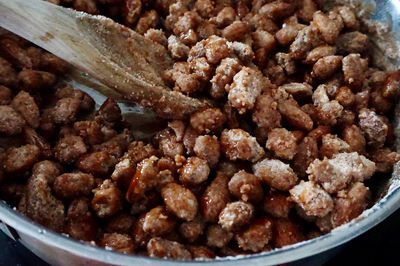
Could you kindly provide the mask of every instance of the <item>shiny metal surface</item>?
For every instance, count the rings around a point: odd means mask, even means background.
[[[367,210],[359,217],[351,222],[335,229],[330,233],[320,237],[269,252],[245,256],[225,258],[209,261],[181,262],[128,255],[114,252],[91,246],[52,232],[41,226],[35,224],[9,207],[4,201],[0,201],[0,220],[16,231],[19,241],[43,259],[53,265],[184,265],[209,265],[213,264],[226,265],[271,265],[291,262],[306,258],[312,260],[312,256],[335,248],[368,230],[383,220],[400,207],[400,164],[397,164],[389,181],[381,187],[382,197],[374,206]],[[392,25],[396,40],[396,45],[400,48],[400,0],[377,0],[376,5],[377,12],[371,17],[375,20],[384,21]],[[397,105],[394,125],[397,141],[397,150],[400,151],[400,107]],[[390,48],[380,44],[378,39],[376,47],[383,50],[379,57],[391,57]],[[400,67],[400,59],[395,56],[389,59],[392,68]],[[350,2],[354,4],[354,0],[337,0],[337,2]],[[98,94],[94,99],[99,102],[103,100]],[[86,91],[90,93],[90,89],[82,87]],[[371,3],[371,1],[363,1],[363,3]]]

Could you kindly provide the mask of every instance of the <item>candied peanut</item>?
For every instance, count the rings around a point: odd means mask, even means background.
[[[199,238],[199,236],[203,234],[203,232],[205,225],[201,218],[198,218],[194,220],[189,222],[183,222],[179,227],[179,231],[180,233],[184,238],[190,242],[194,242],[195,240]]]
[[[154,10],[145,11],[138,21],[135,29],[138,33],[143,34],[149,29],[151,28],[155,28],[157,25],[159,21],[159,18],[158,13]]]
[[[115,157],[121,157],[128,146],[131,140],[130,132],[126,129],[122,132],[123,133],[114,136],[110,139],[107,141],[99,145],[96,145],[92,146],[94,152],[95,151],[106,151]],[[107,137],[105,134],[105,139],[107,139]],[[104,135],[104,131],[102,129],[103,133]]]
[[[111,123],[120,122],[122,118],[121,114],[121,110],[116,102],[111,98],[107,98],[101,106],[98,112],[102,119],[106,121]]]
[[[0,58],[0,84],[10,87],[16,86],[18,82],[17,74],[16,72],[10,63],[1,57]]]
[[[318,32],[315,26],[314,25],[310,25],[300,30],[297,35],[295,39],[290,46],[289,51],[289,53],[292,58],[297,60],[304,59],[309,51],[310,51],[315,47],[320,44],[320,41]]]
[[[222,32],[221,31],[223,37],[230,41],[238,40],[242,39],[245,34],[249,32],[250,28],[250,27],[247,23],[240,21],[234,21],[234,22],[223,29]]]
[[[343,57],[341,56],[330,55],[321,58],[314,64],[312,72],[312,76],[321,79],[326,79],[336,72],[338,68],[340,68],[342,61]]]
[[[21,174],[26,171],[30,170],[31,167],[38,161],[40,154],[39,148],[35,145],[28,144],[23,146],[10,148],[7,152],[7,156],[4,160],[4,171],[9,174]]]
[[[16,40],[2,36],[4,37],[0,37],[0,50],[1,54],[11,62],[18,67],[30,69],[33,66],[31,58],[28,55],[25,49],[22,48]]]
[[[188,248],[192,255],[193,259],[212,259],[216,257],[215,253],[211,250],[204,246],[188,246]]]
[[[236,73],[240,71],[242,67],[239,60],[235,58],[223,58],[216,69],[215,74],[211,80],[211,84],[210,95],[215,99],[219,99],[223,97],[227,88],[232,81]]]
[[[338,197],[334,199],[335,205],[332,215],[331,219],[333,227],[336,227],[345,223],[349,222],[353,219],[360,215],[367,205],[367,197],[370,190],[362,184],[364,183],[356,182],[349,189],[345,191],[341,191],[338,193]]]
[[[94,194],[93,198],[91,202],[91,206],[96,215],[100,218],[110,217],[117,212],[122,208],[122,200],[123,200],[121,191],[117,187],[110,179],[107,179],[95,189],[93,190]]]
[[[283,46],[287,46],[294,41],[299,31],[306,27],[306,26],[302,24],[298,24],[297,17],[293,16],[288,18],[284,21],[284,22],[281,29],[280,30],[276,32],[275,37],[278,43]]]
[[[267,94],[263,94],[258,97],[253,110],[252,118],[259,128],[260,127],[267,129],[267,131],[277,127],[281,127],[281,116],[277,109],[277,104],[271,96]]]
[[[298,179],[296,175],[288,164],[286,164],[279,160],[273,159],[265,159],[257,163],[252,166],[254,174],[263,182],[276,189],[285,191],[290,189],[296,184]]]
[[[278,191],[270,191],[272,192],[268,193],[264,199],[263,204],[263,210],[268,214],[274,217],[279,218],[288,218],[289,213],[292,207],[293,203],[288,200],[288,195]]]
[[[318,118],[318,122],[323,125],[334,125],[337,123],[337,119],[341,116],[343,110],[343,106],[342,106],[335,100],[334,100],[323,104],[317,107],[315,111],[316,117]]]
[[[176,219],[172,215],[167,212],[163,206],[159,206],[152,209],[146,213],[143,223],[143,230],[147,233],[153,236],[158,236],[163,235],[171,231],[174,227],[176,223]]]
[[[309,115],[303,111],[291,100],[283,100],[285,101],[280,101],[278,104],[278,109],[281,115],[286,119],[288,123],[292,125],[292,126],[301,130],[310,131],[313,127],[313,122]]]
[[[231,160],[235,160],[240,159],[255,162],[262,158],[265,153],[263,148],[258,144],[257,140],[244,130],[240,129],[236,129],[226,130],[226,129],[222,132],[220,141],[221,145],[221,150],[224,155]]]
[[[301,241],[305,240],[305,238],[298,225],[291,221],[292,220],[284,219],[277,219],[273,221],[274,227],[274,236],[273,238],[274,246],[278,248],[288,245],[294,244]]]
[[[61,165],[58,164],[52,161],[45,160],[37,163],[33,166],[32,173],[33,176],[39,177],[45,179],[50,186],[54,183],[55,178],[61,174],[62,169]]]
[[[218,137],[205,135],[206,136],[201,136],[197,137],[195,143],[194,148],[193,148],[196,155],[200,158],[207,161],[210,166],[211,167],[215,167],[219,160],[220,154],[220,145],[218,139],[216,138]]]
[[[310,131],[310,135],[304,138],[301,143],[297,146],[297,151],[295,157],[294,155],[293,164],[293,168],[296,174],[300,176],[300,177],[304,177],[306,175],[306,171],[310,163],[314,161],[314,159],[318,158],[318,148],[317,139],[313,137],[312,136]]]
[[[316,26],[321,34],[323,39],[328,43],[330,44],[334,43],[337,38],[339,35],[341,29],[337,27],[336,23],[333,21],[326,15],[320,11],[318,11],[313,14],[313,22]]]
[[[190,221],[194,219],[197,213],[198,209],[198,203],[196,198],[192,192],[188,189],[180,185],[174,183],[170,183],[165,186],[161,189],[161,194],[164,200],[164,202],[168,210],[175,214],[178,217],[187,221]]]
[[[143,160],[137,165],[136,172],[130,183],[126,196],[127,201],[131,203],[137,201],[142,197],[143,197],[145,192],[148,191],[158,185],[158,181],[156,179],[159,170],[157,164],[158,158],[152,155],[151,157]]]
[[[182,183],[187,184],[199,184],[203,182],[208,178],[210,171],[210,169],[207,163],[207,161],[198,157],[190,157],[185,164],[180,170],[180,177],[179,179]]]
[[[44,70],[48,72],[59,74],[62,74],[66,72],[68,67],[68,63],[67,62],[52,54],[44,51],[43,50],[40,56],[40,69]]]
[[[182,155],[183,153],[183,144],[177,141],[177,138],[175,134],[170,129],[166,129],[157,133],[157,137],[159,144],[159,149],[162,154],[171,158],[175,158],[176,155]]]
[[[257,29],[264,30],[273,34],[277,32],[279,28],[278,27],[273,20],[262,14],[257,14],[249,13],[242,19],[245,21],[250,25],[252,29],[257,30]]]
[[[292,75],[296,73],[297,71],[297,66],[295,61],[291,58],[289,54],[285,53],[276,53],[275,58],[278,65],[281,66],[287,75]]]
[[[313,93],[313,87],[308,84],[304,82],[303,83],[291,82],[292,83],[287,83],[283,85],[282,85],[277,89],[279,90],[281,89],[292,95],[295,99],[299,101],[302,100],[309,99],[310,97]]]
[[[368,36],[357,31],[353,31],[355,32],[351,32],[345,33],[339,36],[336,40],[336,45],[338,53],[342,55],[356,53],[354,54],[361,53],[367,51],[369,44]]]
[[[130,236],[124,234],[114,233],[108,234],[110,233],[105,233],[103,237],[99,242],[100,246],[109,248],[116,251],[126,253],[133,253],[136,247],[135,246],[133,240]]]
[[[212,13],[214,9],[214,5],[213,1],[209,0],[197,0],[194,7],[197,12],[203,17],[206,18],[208,18]]]
[[[185,131],[183,139],[183,143],[186,149],[186,153],[189,154],[193,154],[194,152],[193,147],[194,149],[195,142],[197,138],[199,135],[196,131],[192,126],[188,126]]]
[[[95,185],[94,178],[91,174],[79,173],[66,173],[56,177],[53,186],[56,195],[61,198],[66,199],[73,199],[80,196],[88,196],[94,187]]]
[[[317,185],[311,182],[306,182],[302,181],[297,185],[295,186],[289,191],[291,195],[290,199],[295,202],[305,211],[306,215],[314,216],[323,217],[329,213],[334,207],[332,198],[330,196],[326,191],[322,189]]]
[[[208,63],[205,57],[197,57],[199,58],[195,58],[189,62],[189,65],[193,73],[199,77],[202,82],[208,82],[210,79],[212,75],[213,70],[212,66]]]
[[[67,97],[69,98],[63,98],[57,101],[57,102],[52,111],[50,115],[51,115],[52,120],[57,124],[67,124],[75,121],[80,107],[81,101],[80,99],[75,98],[71,98]]]
[[[342,86],[344,87],[340,87],[337,91],[335,98],[342,106],[346,107],[350,107],[355,101],[355,96],[352,92],[350,88],[346,86]]]
[[[350,150],[350,146],[348,143],[341,139],[336,136],[329,134],[327,134],[322,137],[322,143],[320,148],[320,152],[321,158],[328,157],[326,158],[330,158],[335,154],[345,152],[349,152]]]
[[[39,122],[40,116],[39,109],[33,97],[28,93],[24,91],[20,91],[14,98],[11,103],[12,107],[17,111],[18,111],[31,127],[36,128],[39,126]]]
[[[366,141],[363,133],[361,129],[355,125],[348,125],[342,132],[342,136],[343,140],[347,142],[349,144],[351,152],[352,151],[357,152],[362,155],[365,151],[366,147]]]
[[[134,224],[133,226],[131,235],[132,235],[135,245],[139,247],[144,247],[150,239],[152,237],[145,232],[144,233],[143,226],[145,215],[146,214],[142,214]]]
[[[80,157],[76,163],[77,168],[84,172],[90,173],[96,176],[100,176],[108,174],[113,168],[117,161],[116,160],[114,156],[105,151],[98,151],[100,152],[95,152],[86,154]]]
[[[232,238],[233,237],[233,233],[224,230],[220,225],[216,224],[213,224],[208,226],[206,233],[207,239],[207,245],[210,247],[214,247],[221,248],[227,245]]]
[[[338,11],[342,19],[344,24],[347,29],[354,30],[358,29],[359,25],[359,23],[353,11],[347,6],[340,6],[338,7],[337,8],[337,12]]]
[[[96,240],[98,232],[98,226],[89,208],[89,200],[85,198],[77,198],[72,201],[68,207],[65,231],[69,236],[79,240],[86,241],[92,241]]]
[[[344,75],[345,82],[352,88],[356,90],[357,90],[362,86],[365,75],[364,76],[365,69],[368,63],[366,59],[361,59],[360,54],[356,54],[352,53],[343,58],[342,63],[342,67]]]
[[[260,182],[257,177],[243,170],[242,170],[233,175],[228,184],[228,187],[231,194],[244,201],[254,202],[258,202],[262,200],[263,196],[263,190]]]
[[[142,9],[142,1],[140,0],[124,0],[122,8],[123,16],[125,24],[129,26],[133,26],[135,22],[139,19]]]
[[[275,156],[280,158],[289,160],[293,159],[294,155],[296,154],[297,148],[297,142],[295,136],[291,132],[284,128],[276,128],[268,133],[268,139],[266,143],[266,148],[274,152]]]
[[[391,172],[394,165],[395,164],[400,160],[400,156],[397,152],[393,151],[392,151],[388,148],[385,148],[377,150],[370,152],[369,158],[376,163],[376,171],[382,173],[389,173]]]
[[[138,163],[143,160],[152,156],[152,155],[156,155],[157,151],[155,149],[151,144],[146,144],[145,146],[145,143],[141,141],[133,141],[133,142],[129,144],[128,150],[126,154],[133,162]]]
[[[110,219],[105,226],[105,231],[109,233],[114,233],[114,232],[122,234],[130,234],[135,223],[135,219],[133,216],[123,212],[122,212],[110,218]]]
[[[303,0],[300,7],[297,11],[296,14],[299,19],[305,22],[308,22],[312,21],[313,17],[313,15],[318,9],[318,7],[314,0]]]
[[[203,21],[197,28],[197,32],[199,39],[206,39],[214,35],[218,35],[219,33],[216,25],[209,21]]]
[[[87,120],[89,121],[79,121],[74,123],[74,128],[78,135],[82,137],[87,143],[92,145],[101,143],[104,139],[104,135],[102,131],[101,132],[101,127],[99,123],[95,121],[91,121]]]
[[[400,94],[400,71],[395,71],[386,77],[384,84],[381,88],[382,93],[383,97],[390,99],[397,99]]]
[[[186,33],[190,30],[194,28],[201,22],[201,18],[197,12],[193,11],[187,11],[181,16],[180,16],[174,25],[173,31],[176,36],[181,36],[181,35]],[[183,42],[182,38],[181,39]]]
[[[226,103],[223,108],[224,114],[226,115],[227,119],[227,128],[231,129],[240,127],[239,126],[239,114],[236,109],[232,107],[229,103]]]
[[[229,25],[233,23],[236,17],[236,13],[234,9],[232,7],[228,6],[220,10],[216,16],[215,19],[216,24],[221,28]]]
[[[62,162],[63,163],[72,163],[76,161],[79,157],[87,152],[87,148],[81,137],[72,135],[67,135],[59,140],[54,149],[54,154],[58,161]]]
[[[65,216],[65,207],[62,202],[54,197],[51,192],[51,189],[48,184],[46,179],[40,176],[33,175],[28,179],[27,186],[27,190],[25,205],[26,211],[26,215],[34,221],[53,230],[57,232],[61,232],[64,230]]]
[[[168,39],[168,49],[170,52],[173,58],[182,60],[187,58],[190,50],[190,48],[181,42],[176,36],[172,35],[170,35]]]
[[[250,203],[246,203],[242,201],[232,202],[227,204],[225,208],[223,209],[219,215],[219,220],[218,222],[224,230],[229,231],[235,231],[239,229],[243,226],[249,223],[250,220],[253,216],[254,211],[254,207]]]
[[[258,11],[261,14],[265,15],[273,20],[277,20],[288,16],[294,11],[294,6],[290,4],[280,0],[278,0],[266,4],[262,6],[261,7]]]
[[[255,252],[262,251],[264,248],[272,239],[273,229],[272,231],[273,224],[271,219],[265,218],[259,218],[250,224],[249,227],[235,235],[235,238],[238,242],[238,246],[244,250],[249,250]]]
[[[0,134],[3,134],[7,136],[18,134],[21,132],[25,124],[25,120],[11,107],[7,105],[0,105]]]
[[[375,113],[375,112],[365,108],[364,108],[359,111],[358,120],[359,118],[359,125],[361,129],[364,133],[368,141],[368,145],[373,146],[378,148],[383,146],[385,142],[388,132],[388,126],[384,122],[382,118]]]
[[[0,85],[0,105],[7,105],[11,102],[12,94],[11,90],[7,87]]]
[[[224,123],[226,122],[226,118],[222,111],[218,108],[209,108],[202,110],[195,113],[191,115],[190,119],[190,123],[193,128],[195,129],[198,134],[201,134],[208,133],[216,131],[221,128]]]
[[[48,72],[25,69],[18,73],[18,79],[21,86],[23,88],[28,91],[32,92],[36,92],[49,88],[55,84],[56,80],[56,76],[53,74]]]
[[[165,34],[162,30],[150,28],[151,29],[148,29],[144,35],[145,37],[146,38],[150,40],[163,46],[167,46],[168,42],[167,38],[166,38]]]
[[[336,51],[336,46],[322,45],[315,48],[309,52],[308,51],[307,56],[304,61],[307,64],[314,64],[320,59],[328,56],[332,56],[335,55]]]
[[[332,159],[325,158],[322,161],[317,159],[309,165],[307,172],[309,175],[309,180],[318,183],[329,193],[334,193],[344,188],[353,181],[363,181],[371,177],[374,173],[376,168],[375,163],[369,160],[365,157],[355,152],[350,153],[341,153],[334,155]]]
[[[392,111],[394,107],[394,105],[391,99],[384,98],[381,91],[379,90],[377,90],[370,93],[370,100],[369,104],[371,109],[374,109],[377,113],[381,114],[385,114],[392,113]]]
[[[190,252],[181,244],[177,242],[164,239],[157,237],[151,239],[150,240],[147,244],[147,252],[150,257],[169,258],[169,259],[180,260],[190,260],[192,257]]]
[[[202,214],[205,220],[210,222],[214,222],[218,221],[218,215],[230,200],[230,196],[228,188],[229,177],[221,174],[216,177],[205,190],[201,198],[201,202]]]
[[[255,55],[250,45],[240,42],[235,41],[235,42],[230,43],[230,47],[231,47],[233,52],[241,61],[245,63],[250,63],[254,58],[255,60]]]
[[[218,37],[214,35],[213,35],[206,40],[204,48],[205,55],[207,59],[208,62],[212,64],[216,64],[220,62],[223,58],[229,57],[230,53],[230,50],[228,46],[227,41],[225,38]]]

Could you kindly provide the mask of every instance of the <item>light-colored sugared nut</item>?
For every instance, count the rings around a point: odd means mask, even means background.
[[[323,161],[317,159],[309,165],[307,171],[310,180],[321,185],[328,193],[334,193],[346,187],[350,183],[354,181],[359,181],[361,182],[371,177],[374,173],[376,168],[375,163],[369,160],[365,157],[355,152],[351,153],[342,153],[334,155],[332,159],[325,158]]]
[[[174,35],[170,35],[168,39],[168,49],[170,52],[173,58],[180,60],[183,60],[187,58],[190,50],[190,48],[184,44]]]
[[[335,46],[323,45],[315,48],[308,53],[306,58],[304,62],[307,64],[313,64],[317,62],[320,59],[327,56],[331,56],[335,55],[336,51],[336,47]]]
[[[275,37],[278,43],[283,46],[287,46],[294,41],[299,31],[305,27],[307,26],[298,23],[297,18],[297,17],[293,16],[286,19],[282,27],[279,31],[276,32]]]
[[[308,114],[301,110],[302,109],[291,100],[285,100],[278,103],[278,109],[280,113],[292,126],[301,130],[310,131],[313,127],[313,122],[311,118]]]
[[[167,212],[163,206],[159,206],[152,209],[146,213],[143,224],[143,230],[147,233],[153,236],[160,236],[165,234],[171,231],[175,225],[176,223],[176,219],[172,215]]]
[[[264,82],[265,78],[260,71],[251,69],[252,68],[244,67],[233,78],[233,82],[229,88],[228,99],[231,105],[236,108],[239,112],[241,114],[245,113],[248,109],[253,109],[255,101],[260,94],[264,87],[266,82]]]
[[[199,184],[203,182],[208,178],[210,171],[210,169],[207,163],[207,161],[198,157],[190,157],[185,164],[180,170],[180,175],[179,179],[182,183],[187,184]]]
[[[218,26],[219,27],[223,27],[229,25],[234,21],[236,17],[236,13],[234,9],[232,7],[228,6],[220,10],[215,18],[215,21]]]
[[[203,234],[203,229],[204,231],[205,224],[201,217],[199,217],[194,220],[189,222],[183,222],[179,227],[179,232],[184,238],[190,242],[193,242],[199,238],[199,236]]]
[[[99,187],[93,190],[94,194],[91,204],[91,206],[94,211],[99,218],[103,218],[111,216],[117,212],[122,208],[123,200],[123,196],[121,192],[117,187],[110,179],[106,179]]]
[[[400,72],[399,70],[392,73],[386,77],[384,84],[381,88],[382,93],[383,97],[390,99],[397,99],[400,93]]]
[[[161,189],[161,194],[164,200],[164,202],[168,210],[183,220],[190,221],[194,219],[198,211],[198,203],[196,198],[194,194],[188,189],[178,184],[174,183],[170,183],[165,186]]]
[[[266,148],[274,152],[275,156],[280,158],[289,160],[293,159],[294,155],[296,154],[297,148],[297,141],[293,133],[284,128],[276,128],[268,133],[268,138],[266,144]]]
[[[369,62],[365,59],[361,58],[360,54],[356,54],[352,53],[354,54],[350,54],[343,58],[342,63],[342,67],[344,75],[344,79],[346,83],[347,84],[352,88],[356,90],[358,90],[362,85],[365,77],[364,73]]]
[[[276,20],[287,17],[288,16],[294,11],[294,6],[290,4],[283,1],[272,1],[261,6],[259,10],[258,9],[258,13],[262,14],[272,19],[272,20]],[[265,2],[260,1],[263,3]]]
[[[359,125],[361,129],[364,133],[368,141],[368,145],[379,148],[383,146],[386,140],[388,132],[388,127],[380,116],[378,116],[375,112],[370,110],[366,108],[364,108],[359,111],[358,119],[359,117]]]
[[[327,94],[327,86],[324,84],[320,84],[315,90],[312,96],[312,99],[315,106],[317,106],[317,107],[329,102],[329,98]]]
[[[296,175],[293,171],[288,164],[286,164],[279,160],[273,159],[265,159],[253,165],[253,171],[256,176],[263,182],[272,187],[276,189],[286,191],[293,187],[297,182],[298,179]]]
[[[297,100],[309,99],[310,95],[311,97],[313,93],[313,87],[308,84],[304,82],[305,83],[290,82],[292,83],[287,83],[282,85],[277,89],[280,90],[285,90],[286,92],[290,94]]]
[[[136,247],[135,246],[133,239],[129,236],[125,234],[114,233],[108,234],[110,233],[106,233],[100,241],[100,246],[108,248],[119,252],[128,253],[133,253]]]
[[[279,218],[288,218],[289,213],[292,207],[293,207],[293,202],[288,201],[288,194],[282,192],[276,191],[270,191],[266,196],[263,203],[263,210],[268,214],[274,217]]]
[[[274,241],[275,247],[279,248],[288,245],[294,244],[301,241],[305,240],[305,238],[303,234],[298,225],[291,221],[292,220],[284,219],[277,219],[275,220],[274,221]]]
[[[228,184],[229,190],[231,194],[240,199],[246,202],[258,202],[262,200],[263,196],[263,190],[260,182],[256,176],[245,171],[242,170],[233,175]]]
[[[392,151],[388,148],[382,148],[384,149],[375,150],[370,153],[370,159],[374,161],[376,165],[376,171],[382,173],[389,173],[392,171],[394,164],[396,164],[400,159],[400,154],[394,151]]]
[[[363,133],[361,129],[355,125],[350,125],[352,126],[348,126],[343,130],[342,135],[343,140],[347,142],[349,144],[351,152],[352,151],[357,152],[362,155],[365,151],[366,147],[366,141]]]
[[[281,66],[287,75],[292,75],[296,73],[298,69],[298,67],[295,60],[292,59],[288,53],[284,53],[281,52],[277,53],[276,52],[275,58],[278,65]]]
[[[66,98],[61,98],[52,109],[51,117],[53,121],[57,124],[68,124],[75,121],[80,107],[81,101],[81,100],[77,98],[68,97]]]
[[[336,23],[332,20],[325,14],[320,11],[317,11],[313,16],[313,21],[316,26],[321,34],[323,39],[328,43],[330,44],[334,43],[336,39],[339,35],[339,33],[341,29],[337,27]]]
[[[144,34],[148,29],[156,27],[159,21],[159,17],[157,12],[154,10],[151,10],[144,12],[140,19],[138,21],[136,27],[136,31],[141,34]]]
[[[216,177],[206,189],[201,198],[201,202],[202,214],[205,220],[209,222],[218,222],[218,216],[221,211],[226,205],[230,200],[230,194],[228,188],[229,177],[225,175],[221,174]]]
[[[88,196],[91,192],[95,185],[94,177],[91,174],[79,173],[66,173],[56,177],[53,186],[54,191],[58,197],[65,199],[72,199],[76,198],[80,196]]]
[[[300,184],[295,186],[289,191],[291,195],[291,200],[295,202],[304,210],[307,215],[314,216],[322,217],[328,214],[333,208],[333,201],[329,194],[324,190],[317,185],[311,182],[307,182],[301,181]]]
[[[247,23],[240,21],[234,21],[234,22],[223,29],[222,32],[221,31],[223,37],[230,41],[238,40],[243,39],[243,36],[250,31],[250,27]]]
[[[114,167],[117,162],[117,161],[114,156],[113,156],[109,153],[106,151],[98,151],[100,152],[95,152],[86,154],[80,157],[76,164],[77,168],[84,172],[90,173],[96,176],[103,176],[108,174]]]
[[[258,144],[257,140],[244,130],[240,129],[233,129],[229,130],[224,130],[221,135],[221,149],[224,155],[231,160],[235,160],[240,159],[255,162],[262,158],[265,153],[263,148]]]
[[[151,239],[150,240],[147,244],[147,252],[150,257],[167,258],[177,260],[188,260],[192,259],[191,253],[181,244],[177,242],[164,239],[157,237]]]
[[[211,168],[215,167],[219,160],[220,156],[220,145],[218,140],[216,136],[212,136],[206,135],[204,136],[199,136],[196,140],[195,144],[194,149],[195,154],[200,158],[207,161]]]
[[[58,141],[58,142],[54,149],[55,151],[55,156],[57,160],[63,163],[71,163],[76,161],[79,157],[87,152],[87,148],[82,138],[78,136],[68,135]]]
[[[229,56],[231,52],[230,49],[227,44],[227,40],[224,38],[218,37],[214,35],[206,39],[206,43],[204,47],[205,51],[205,55],[207,59],[208,62],[212,64],[216,64],[220,62],[223,58],[225,58]]]
[[[221,248],[227,245],[232,238],[233,237],[233,233],[225,230],[219,225],[217,224],[213,224],[208,226],[206,234],[207,240],[207,246],[215,248],[213,247]]]
[[[266,129],[268,131],[272,129],[277,127],[281,127],[281,115],[277,109],[277,104],[272,97],[268,94],[261,94],[257,99],[255,106],[253,110],[252,119],[257,125],[258,127]]]
[[[11,107],[6,105],[1,105],[0,108],[0,134],[8,135],[8,136],[20,133],[22,129],[25,124],[25,120]]]
[[[4,171],[12,176],[12,174],[21,174],[26,171],[27,171],[38,161],[40,154],[39,148],[35,145],[28,144],[23,146],[17,147],[13,147],[9,149],[3,163]]]
[[[343,111],[343,106],[339,104],[336,100],[333,100],[326,103],[322,104],[315,109],[315,114],[318,119],[318,122],[323,125],[328,125],[332,126],[336,124],[338,119],[341,115]]]
[[[299,19],[306,22],[310,22],[313,18],[313,14],[318,10],[318,7],[314,0],[303,0],[299,9],[296,14]]]
[[[321,158],[328,157],[326,158],[330,158],[335,154],[336,154],[344,152],[350,152],[350,147],[348,143],[336,136],[329,134],[327,134],[322,137],[322,143],[320,148],[320,152]]]
[[[39,109],[33,97],[28,93],[24,91],[20,91],[14,98],[11,103],[12,106],[15,110],[19,112],[26,121],[32,128],[36,128],[39,126],[39,122],[40,116]]]
[[[264,48],[267,50],[267,54],[268,53],[274,49],[276,41],[275,40],[274,36],[268,32],[263,30],[258,30],[254,32],[251,35],[254,43],[253,44],[255,48],[255,49]]]
[[[355,101],[355,96],[349,87],[345,86],[341,87],[337,90],[337,92],[335,98],[342,106],[346,107],[350,107]]]
[[[367,205],[367,199],[369,190],[364,184],[360,182],[355,182],[348,190],[339,192],[337,198],[334,199],[335,205],[332,215],[331,219],[333,227],[336,227],[348,222],[355,218],[363,212]]]
[[[190,121],[191,126],[195,129],[198,134],[201,134],[213,132],[217,130],[222,127],[226,120],[226,118],[222,111],[218,108],[209,108],[202,110],[195,113],[191,116]]]
[[[310,25],[300,30],[292,44],[290,46],[289,53],[292,58],[297,60],[304,59],[309,51],[313,49],[315,47],[320,44],[321,40],[320,41],[319,34],[317,29],[314,25]]]
[[[254,207],[250,204],[242,201],[232,202],[227,204],[225,208],[220,213],[218,222],[222,228],[228,231],[234,231],[239,229],[243,226],[249,223],[250,220],[253,216],[254,211]]]
[[[347,6],[341,6],[337,7],[337,11],[338,11],[341,17],[346,28],[351,29],[349,30],[354,30],[358,29],[359,25],[359,23],[353,11]]]
[[[232,81],[236,73],[240,71],[242,67],[240,61],[236,58],[223,58],[221,62],[216,69],[215,74],[211,80],[211,85],[210,94],[213,98],[218,99],[222,98],[226,94],[226,89]]]
[[[340,67],[341,66],[343,57],[334,55],[330,55],[321,58],[314,64],[312,72],[312,76],[322,80],[326,79],[333,75]]]
[[[272,231],[273,224],[271,219],[265,218],[259,218],[250,224],[248,228],[238,233],[235,237],[238,243],[238,246],[244,250],[249,250],[254,252],[258,252],[263,250],[263,249],[272,239],[273,232]]]

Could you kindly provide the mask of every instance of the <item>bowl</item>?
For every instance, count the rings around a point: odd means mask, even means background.
[[[313,265],[321,264],[336,253],[340,246],[378,224],[400,207],[400,162],[394,166],[392,175],[379,184],[376,202],[372,207],[364,211],[359,217],[348,223],[336,228],[329,233],[313,239],[270,251],[258,254],[219,258],[212,260],[193,261],[187,262],[128,255],[100,248],[83,243],[63,235],[57,234],[31,221],[19,213],[4,201],[0,201],[0,229],[15,240],[20,242],[34,253],[47,262],[54,265],[183,265],[241,265],[245,264],[254,265],[272,265],[286,263]],[[334,3],[346,4],[356,6],[360,9],[359,16],[370,14],[373,21],[384,22],[383,27],[379,27],[371,36],[374,55],[372,59],[377,66],[391,70],[399,68],[400,64],[398,49],[400,45],[400,0],[361,1],[353,0],[327,0],[324,5],[328,6]],[[66,80],[77,88],[83,90],[91,95],[97,103],[103,102],[105,98],[81,81],[86,79],[83,75],[79,82],[76,78]],[[400,153],[400,104],[395,111],[393,125],[396,137],[396,149]],[[148,118],[149,114],[138,108],[121,105],[126,115],[132,114],[133,119],[144,116]],[[387,32],[389,28],[393,28],[391,32]]]

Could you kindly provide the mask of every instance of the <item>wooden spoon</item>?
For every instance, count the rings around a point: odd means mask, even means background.
[[[161,77],[161,72],[171,67],[173,62],[164,47],[145,38],[134,31],[102,16],[95,16],[65,8],[40,0],[0,0],[0,26],[30,41],[52,53],[92,76],[124,96],[127,100],[136,102],[143,106],[153,108],[161,118],[181,119],[207,105],[203,102],[173,91],[166,87]]]

